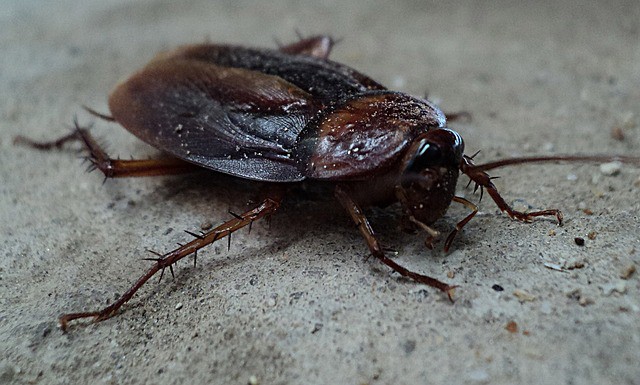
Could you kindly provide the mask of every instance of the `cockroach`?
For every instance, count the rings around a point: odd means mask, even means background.
[[[399,202],[404,220],[416,229],[427,233],[426,245],[431,245],[441,234],[430,226],[444,215],[452,201],[465,205],[471,212],[456,225],[444,242],[445,251],[449,249],[455,236],[478,213],[478,207],[467,199],[454,195],[459,173],[465,174],[478,188],[487,192],[501,211],[513,219],[526,222],[540,216],[553,216],[561,225],[563,216],[557,208],[525,213],[512,209],[499,194],[486,171],[500,167],[527,163],[574,161],[606,162],[614,160],[640,165],[640,158],[627,156],[546,156],[505,159],[480,165],[474,165],[473,156],[464,155],[464,141],[457,132],[447,127],[447,117],[432,101],[389,90],[357,70],[327,59],[335,42],[328,36],[314,36],[273,50],[209,44],[187,45],[159,55],[139,71],[115,87],[109,98],[110,116],[88,109],[93,114],[121,125],[143,141],[162,151],[163,157],[151,160],[118,160],[110,158],[86,129],[76,124],[74,132],[55,141],[43,143],[20,137],[16,141],[41,149],[56,147],[71,141],[79,141],[88,153],[87,159],[108,178],[152,176],[183,173],[203,168],[253,181],[270,182],[275,186],[319,183],[331,186],[335,197],[356,224],[372,255],[399,274],[443,291],[451,299],[455,286],[405,268],[386,256],[363,210],[371,205],[384,207]],[[195,239],[168,252],[149,258],[154,264],[119,299],[101,310],[64,314],[58,320],[64,331],[70,321],[85,318],[101,321],[111,317],[153,276],[173,267],[176,262],[252,223],[277,211],[287,189],[275,188],[254,208],[200,234],[190,233]]]

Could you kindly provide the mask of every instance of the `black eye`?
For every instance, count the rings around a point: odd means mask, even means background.
[[[442,164],[444,160],[443,153],[439,145],[423,140],[420,144],[413,159],[407,167],[406,171],[419,173],[421,171],[431,166]]]

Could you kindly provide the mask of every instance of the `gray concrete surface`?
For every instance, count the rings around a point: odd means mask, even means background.
[[[640,153],[640,4],[636,1],[461,2],[377,1],[348,5],[338,2],[299,1],[51,1],[5,0],[0,8],[0,339],[0,383],[26,384],[180,384],[184,383],[245,384],[254,379],[261,384],[640,384],[640,288],[638,273],[620,278],[630,266],[640,267],[639,168],[624,166],[616,176],[603,175],[597,165],[540,165],[499,170],[497,183],[509,203],[532,209],[555,207],[564,210],[566,225],[558,228],[550,219],[523,225],[501,216],[488,198],[481,202],[481,213],[457,239],[451,253],[425,250],[420,236],[402,233],[393,221],[394,211],[374,213],[373,220],[385,244],[399,251],[395,258],[405,266],[460,285],[454,305],[434,290],[401,278],[371,258],[356,231],[336,204],[291,200],[270,224],[256,224],[251,234],[238,233],[228,253],[225,245],[212,246],[200,255],[198,268],[181,262],[174,278],[147,285],[116,318],[97,324],[79,324],[63,335],[55,320],[63,312],[88,310],[105,305],[130,285],[147,266],[144,249],[164,250],[189,237],[181,231],[228,218],[227,209],[243,210],[254,192],[238,192],[225,179],[210,175],[103,181],[98,173],[87,174],[73,149],[43,153],[11,144],[18,133],[45,140],[64,134],[76,114],[82,123],[94,121],[79,107],[84,103],[104,112],[108,90],[162,49],[205,40],[271,47],[278,41],[294,41],[296,28],[304,34],[327,33],[343,39],[332,56],[395,89],[419,95],[426,92],[447,111],[465,110],[473,113],[473,121],[451,124],[464,136],[469,154],[482,149],[480,159],[543,153]],[[94,131],[116,156],[152,156],[155,152],[115,125],[97,121]],[[437,226],[447,232],[467,211],[455,206]],[[611,138],[613,127],[621,128],[625,140]],[[465,186],[461,178],[461,194],[478,201]],[[584,247],[576,246],[574,237],[586,238]]]

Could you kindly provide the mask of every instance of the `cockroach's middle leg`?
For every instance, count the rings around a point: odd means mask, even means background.
[[[464,205],[472,211],[472,212],[455,225],[455,229],[451,231],[446,240],[444,244],[444,250],[446,253],[449,249],[455,237],[460,230],[477,214],[478,210],[478,206],[464,198],[456,196],[454,196],[452,200],[455,202],[460,203]]]
[[[274,213],[280,207],[281,196],[264,199],[260,205],[242,214],[234,214],[233,218],[211,230],[200,234],[188,233],[196,237],[192,241],[164,254],[157,254],[158,258],[146,258],[155,261],[154,265],[133,284],[123,295],[110,305],[100,310],[96,311],[64,314],[58,319],[62,330],[66,330],[69,322],[80,318],[93,318],[94,323],[111,317],[153,276],[160,271],[162,275],[167,267],[173,272],[173,264],[185,257],[192,255],[196,257],[198,250],[225,237],[229,236],[234,232],[246,226],[250,226],[254,221]]]
[[[431,277],[413,272],[405,268],[386,256],[376,237],[368,220],[359,206],[350,196],[345,188],[337,186],[335,190],[335,196],[341,204],[347,211],[352,219],[357,225],[369,248],[372,255],[401,275],[412,279],[420,283],[437,288],[446,293],[451,301],[452,299],[453,290],[458,286],[453,286]]]
[[[22,136],[19,136],[14,139],[14,143],[26,145],[39,150],[47,150],[61,147],[68,142],[76,141],[80,141],[83,145],[88,153],[86,159],[91,162],[90,170],[97,168],[104,174],[105,178],[154,176],[167,175],[186,173],[200,169],[189,163],[176,158],[167,156],[157,159],[135,160],[137,159],[123,160],[110,158],[106,152],[97,142],[86,128],[82,128],[76,123],[75,128],[73,132],[56,140],[45,142],[38,142]]]

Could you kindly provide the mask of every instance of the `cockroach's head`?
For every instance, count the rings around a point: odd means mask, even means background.
[[[401,203],[406,214],[418,221],[427,225],[431,224],[444,215],[454,195],[465,144],[459,134],[446,128],[429,129],[429,131],[416,138],[403,159],[404,170],[396,189],[396,196]]]

